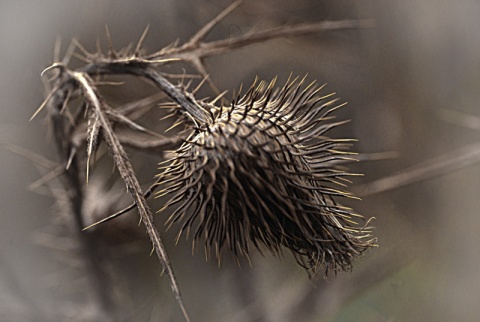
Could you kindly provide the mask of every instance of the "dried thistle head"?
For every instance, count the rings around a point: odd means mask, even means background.
[[[164,171],[160,194],[172,196],[164,208],[175,207],[173,214],[168,218],[168,224],[178,223],[180,227],[178,238],[184,233],[193,235],[194,242],[203,238],[207,250],[214,249],[218,259],[223,248],[228,248],[235,256],[248,255],[252,246],[259,249],[264,246],[275,255],[280,255],[283,246],[292,252],[299,264],[314,271],[321,266],[325,266],[327,270],[350,269],[354,258],[373,245],[373,240],[365,227],[358,224],[354,219],[364,219],[351,209],[338,204],[336,199],[342,197],[354,197],[349,193],[336,188],[349,181],[344,178],[351,175],[338,164],[351,159],[350,152],[345,151],[353,140],[327,138],[326,132],[344,122],[332,122],[330,113],[340,106],[335,106],[337,99],[331,99],[332,94],[324,96],[317,95],[321,88],[312,83],[304,88],[304,80],[294,79],[278,90],[274,89],[275,80],[268,84],[264,82],[254,83],[244,96],[240,96],[227,107],[212,107],[213,113],[198,125],[181,147],[175,151]]]

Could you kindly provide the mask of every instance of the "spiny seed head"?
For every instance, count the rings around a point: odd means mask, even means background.
[[[235,256],[248,255],[252,246],[259,249],[265,247],[275,255],[279,255],[283,247],[288,248],[302,266],[315,272],[318,267],[325,266],[327,270],[350,269],[354,258],[373,245],[373,240],[365,227],[357,224],[354,220],[364,218],[336,202],[338,197],[353,197],[347,192],[337,189],[347,181],[344,177],[351,175],[338,164],[351,159],[351,153],[344,151],[352,141],[327,138],[326,132],[343,122],[332,123],[330,113],[338,107],[330,95],[322,96],[318,95],[320,88],[313,83],[303,88],[304,79],[300,81],[294,79],[279,90],[274,90],[275,79],[268,85],[264,82],[254,83],[247,93],[233,101],[229,107],[217,107],[209,120],[195,129],[181,147],[177,150],[163,174],[162,193],[172,196],[165,207],[176,207],[169,219],[168,224],[179,223],[180,227],[178,238],[184,233],[193,234],[194,242],[203,238],[207,251],[214,249],[218,258],[224,248],[228,248]]]

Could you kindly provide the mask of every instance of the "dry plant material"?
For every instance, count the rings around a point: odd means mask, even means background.
[[[322,96],[318,94],[320,89],[313,83],[302,89],[303,80],[288,81],[281,89],[274,90],[275,80],[268,84],[263,81],[252,85],[245,95],[239,97],[228,106],[205,105],[212,113],[201,118],[208,121],[197,120],[198,125],[175,154],[161,176],[160,184],[165,187],[159,194],[174,195],[165,206],[175,209],[169,220],[170,224],[177,222],[181,225],[178,237],[184,232],[193,231],[194,240],[204,239],[207,252],[213,248],[220,259],[222,249],[227,248],[236,256],[249,254],[251,242],[257,249],[264,245],[275,255],[281,254],[282,247],[289,249],[301,265],[314,272],[321,266],[333,271],[350,269],[354,258],[373,245],[371,236],[364,226],[359,226],[354,220],[362,217],[348,208],[337,204],[336,197],[353,197],[350,193],[333,187],[344,186],[346,176],[353,175],[338,166],[339,162],[351,160],[351,153],[344,150],[354,140],[331,139],[326,136],[327,132],[343,122],[332,123],[330,113],[340,106],[334,106],[337,100],[328,95]]]
[[[50,75],[50,90],[45,100],[31,118],[46,108],[64,173],[58,175],[70,200],[71,211],[75,216],[81,242],[85,244],[84,254],[94,270],[94,249],[84,232],[84,193],[96,151],[102,143],[106,144],[120,176],[134,201],[133,205],[102,221],[110,220],[133,208],[137,209],[186,320],[188,316],[162,238],[153,221],[153,215],[146,198],[161,186],[160,194],[172,195],[166,206],[175,210],[168,222],[180,224],[179,236],[192,230],[195,240],[204,239],[207,250],[213,248],[218,258],[223,248],[229,248],[235,256],[248,255],[252,244],[260,249],[264,246],[277,256],[284,247],[291,251],[301,265],[314,272],[321,266],[333,271],[350,269],[354,259],[374,244],[368,229],[356,222],[361,216],[337,203],[337,197],[353,197],[348,192],[338,189],[350,174],[338,164],[351,158],[347,148],[352,140],[329,139],[326,135],[327,131],[343,122],[330,122],[335,102],[329,95],[321,96],[315,84],[304,86],[304,80],[290,80],[281,89],[274,89],[274,83],[257,82],[243,95],[239,95],[228,107],[220,103],[221,95],[212,101],[200,100],[195,97],[196,91],[182,85],[184,76],[162,73],[163,66],[181,61],[189,63],[203,79],[197,88],[207,81],[214,92],[218,92],[213,81],[208,78],[203,59],[245,46],[275,38],[335,30],[370,27],[371,21],[344,20],[280,27],[217,41],[205,42],[204,38],[216,24],[241,3],[237,0],[184,44],[173,44],[152,54],[143,54],[142,46],[148,27],[135,46],[115,51],[108,31],[109,50],[104,54],[100,48],[94,53],[90,53],[74,40],[62,62],[58,60],[43,72]],[[147,104],[148,98],[123,108],[112,108],[98,90],[99,85],[110,84],[105,77],[112,75],[130,75],[149,80],[157,87],[178,118],[178,123],[185,126],[186,139],[169,138],[144,128],[135,122],[134,112]],[[178,147],[157,180],[147,191],[143,191],[125,149],[127,145],[138,150],[158,153],[168,147]],[[116,124],[150,137],[149,143],[116,131]],[[73,55],[86,63],[76,70],[68,69],[68,62]],[[108,294],[101,292],[102,302],[109,303]],[[183,80],[181,85],[174,84],[179,77]]]

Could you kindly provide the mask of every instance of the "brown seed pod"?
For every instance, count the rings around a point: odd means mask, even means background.
[[[215,107],[208,124],[200,124],[177,151],[164,171],[163,176],[161,195],[173,195],[164,208],[176,206],[168,220],[169,224],[177,223],[181,225],[178,238],[184,233],[193,233],[194,242],[203,238],[207,250],[214,249],[218,259],[226,246],[236,256],[248,256],[252,245],[259,249],[264,245],[275,255],[280,255],[283,246],[288,248],[302,266],[315,272],[319,266],[325,266],[327,270],[350,269],[354,258],[373,245],[373,240],[365,227],[357,224],[353,219],[364,219],[349,208],[339,205],[335,199],[339,197],[353,197],[350,193],[336,189],[337,185],[344,186],[345,176],[351,176],[338,164],[351,159],[351,153],[344,151],[354,140],[332,139],[325,136],[326,132],[344,122],[332,123],[330,114],[337,108],[331,94],[322,97],[317,94],[322,89],[313,83],[302,89],[304,81],[295,79],[279,90],[274,90],[275,79],[268,85],[264,82],[254,83],[246,93],[232,102],[230,107]]]

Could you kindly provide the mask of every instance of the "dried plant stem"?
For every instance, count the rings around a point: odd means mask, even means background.
[[[130,162],[123,148],[113,130],[110,122],[105,115],[105,104],[97,92],[90,77],[87,74],[79,72],[72,72],[71,75],[77,81],[84,92],[85,98],[90,108],[93,108],[97,116],[101,125],[103,136],[113,155],[115,164],[121,176],[134,200],[142,221],[146,228],[151,241],[158,256],[161,260],[164,269],[170,281],[171,287],[174,294],[187,321],[189,320],[170,262],[169,258],[162,241],[159,233],[154,223],[152,212],[143,195],[142,190],[134,172]]]
[[[80,234],[79,239],[85,251],[89,268],[97,286],[102,308],[109,311],[112,306],[110,298],[106,293],[108,288],[103,286],[106,280],[99,267],[95,266],[96,251],[93,244],[93,240],[86,238],[82,230],[84,226],[82,209],[83,195],[81,180],[78,176],[80,172],[76,163],[77,157],[71,159],[70,154],[72,148],[68,139],[75,129],[67,126],[66,118],[59,113],[63,110],[64,100],[74,90],[78,88],[82,91],[83,97],[89,108],[93,109],[89,124],[89,145],[87,163],[87,183],[88,181],[88,162],[93,152],[96,139],[100,130],[113,156],[114,162],[134,201],[155,250],[169,279],[171,287],[185,319],[189,320],[171,264],[160,235],[154,224],[152,212],[145,198],[127,155],[118,137],[113,130],[111,122],[111,110],[98,93],[93,81],[85,70],[71,71],[59,64],[52,67],[60,69],[59,83],[55,88],[54,93],[49,95],[42,107],[48,105],[53,106],[52,116],[54,129],[54,135],[59,151],[62,155],[62,164],[69,164],[66,174],[69,181],[67,187],[74,193],[71,197],[72,210],[75,215],[76,227]],[[94,64],[86,66],[86,70],[95,75],[102,74],[130,74],[145,77],[153,81],[174,101],[183,106],[186,111],[190,112],[200,120],[204,120],[205,114],[201,113],[198,106],[191,97],[186,95],[157,72],[141,64],[109,63],[111,64]]]
[[[347,151],[340,151],[348,140],[325,140],[320,148],[313,145],[306,133],[319,136],[342,122],[319,125],[335,107],[321,116],[312,107],[329,96],[315,98],[317,90],[307,88],[300,93],[300,86],[293,92],[293,82],[282,89],[285,95],[273,94],[273,82],[263,97],[257,97],[264,85],[251,89],[251,97],[245,97],[240,105],[238,99],[231,111],[223,115],[223,107],[214,107],[221,95],[209,103],[195,98],[196,91],[206,82],[218,93],[203,63],[204,58],[225,53],[242,47],[276,38],[311,34],[326,31],[367,28],[373,25],[370,20],[325,21],[318,23],[278,27],[227,39],[208,42],[203,41],[213,27],[240,4],[242,0],[234,2],[182,45],[175,44],[149,55],[142,54],[142,45],[148,30],[148,26],[136,45],[116,52],[107,28],[108,51],[105,55],[98,46],[98,53],[90,53],[74,40],[63,62],[58,62],[58,47],[56,63],[43,72],[54,69],[57,73],[51,81],[52,89],[45,100],[32,117],[38,114],[44,107],[48,108],[60,159],[57,168],[65,166],[64,173],[60,175],[75,219],[75,227],[87,264],[87,269],[98,298],[96,302],[104,313],[105,320],[115,320],[114,309],[105,274],[97,263],[99,256],[95,241],[82,231],[99,223],[84,228],[85,189],[88,179],[90,162],[100,142],[106,142],[118,172],[134,202],[131,206],[101,221],[108,221],[133,208],[137,209],[158,257],[169,280],[172,290],[185,319],[189,320],[175,276],[160,234],[155,225],[152,212],[146,199],[165,178],[163,175],[144,193],[123,146],[129,146],[139,150],[162,153],[168,148],[186,143],[185,138],[167,138],[143,127],[135,121],[146,111],[144,107],[164,97],[189,119],[189,129],[211,133],[210,125],[227,117],[229,125],[247,129],[248,113],[257,118],[253,128],[259,131],[261,138],[268,138],[280,152],[288,150],[288,157],[268,149],[256,155],[270,161],[275,161],[277,167],[287,179],[283,190],[296,189],[294,196],[277,192],[275,181],[270,186],[272,195],[266,199],[258,198],[258,204],[248,204],[249,215],[265,209],[262,224],[266,230],[259,230],[258,225],[251,226],[258,242],[266,242],[273,253],[278,254],[282,245],[290,248],[297,253],[299,258],[308,253],[313,264],[327,264],[335,270],[338,263],[343,269],[349,268],[353,258],[371,246],[371,241],[361,242],[360,239],[370,237],[366,227],[354,228],[356,215],[348,208],[337,205],[333,196],[351,197],[351,194],[321,185],[319,178],[334,185],[347,174],[342,171],[320,169],[318,164],[349,159]],[[244,193],[250,189],[243,186],[256,181],[256,187],[265,186],[263,172],[270,169],[268,162],[261,163],[259,178],[249,176],[250,162],[246,158],[241,167],[229,166],[218,173],[229,170],[230,179],[215,180],[220,161],[211,156],[210,181],[205,195],[211,210],[227,210],[226,202],[238,195],[237,188]],[[96,88],[109,82],[102,76],[130,75],[149,80],[161,91],[156,95],[117,109],[110,107]],[[170,79],[175,76],[185,80],[186,75],[165,75],[159,67],[179,61],[189,63],[203,79],[190,92],[187,86],[175,86]],[[276,217],[276,213],[285,213],[287,207],[296,216],[286,215],[291,227],[286,227],[291,234],[289,242],[285,242],[285,228]],[[86,63],[83,67],[70,71],[65,65],[73,55]],[[82,104],[71,116],[70,97],[79,98]],[[217,191],[223,181],[223,187],[230,186],[231,196]],[[242,182],[238,181],[234,171],[242,170],[246,176]],[[328,244],[339,248],[324,253],[318,251]],[[241,252],[248,256],[247,240],[242,239]],[[326,233],[313,247],[311,236]],[[247,209],[233,200],[234,205],[231,209],[241,209],[244,216]],[[242,140],[235,131],[230,139],[241,145]],[[148,143],[132,134],[136,131],[148,137]],[[279,225],[274,227],[275,234],[270,234],[271,222]],[[78,152],[86,143],[87,155]],[[323,104],[319,110],[336,102],[332,100]],[[115,124],[123,125],[119,132],[114,132]],[[273,201],[278,204],[273,211],[268,204]],[[52,172],[42,182],[58,175]],[[321,220],[313,217],[313,213],[322,214]],[[285,119],[276,118],[281,110]],[[289,165],[292,159],[297,160],[293,168]],[[325,227],[317,224],[325,219]],[[213,204],[216,197],[222,204]],[[254,215],[245,219],[256,221]],[[85,112],[87,121],[80,119]],[[269,101],[272,95],[279,100]],[[353,231],[362,236],[352,236]],[[302,258],[299,262],[307,267]],[[251,142],[251,147],[260,148]],[[74,53],[75,46],[80,53]],[[293,124],[301,121],[303,125]]]
[[[107,321],[114,321],[114,308],[110,293],[109,295],[108,279],[105,273],[98,264],[101,260],[101,258],[94,240],[84,232],[82,230],[84,223],[83,204],[84,196],[82,180],[79,176],[81,172],[75,156],[70,163],[70,167],[65,170],[64,174],[61,178],[66,191],[69,193],[69,203],[74,219],[74,227],[80,247],[80,252],[86,260],[85,265],[96,297],[94,303]],[[61,164],[66,165],[68,161],[69,157],[68,153],[69,149],[65,146],[70,143],[66,140],[72,130],[66,126],[68,122],[64,116],[57,113],[63,106],[62,100],[54,100],[50,106],[51,110],[54,135],[58,152],[61,159]],[[63,97],[61,90],[53,98]],[[70,83],[66,83],[65,90],[68,91]]]
[[[206,42],[201,41],[207,34],[206,30],[199,36],[196,34],[182,46],[169,48],[147,56],[149,60],[160,59],[179,58],[191,62],[200,61],[205,57],[222,54],[253,44],[259,43],[278,38],[312,34],[321,32],[365,28],[370,28],[374,26],[373,20],[365,19],[363,20],[352,20],[324,21],[317,23],[309,23],[283,26],[245,34],[240,36],[216,41]]]
[[[143,62],[133,60],[127,64],[121,62],[99,63],[91,64],[86,66],[80,71],[90,75],[102,75],[106,74],[110,75],[121,74],[128,74],[143,77],[152,81],[166,94],[176,103],[196,119],[204,122],[206,121],[206,117],[205,113],[202,113],[203,108],[196,103],[192,96],[189,96],[171,83],[157,71]]]
[[[373,22],[370,20],[343,20],[339,21],[325,21],[317,23],[308,23],[289,26],[284,26],[261,31],[250,34],[246,34],[238,37],[205,43],[198,49],[199,57],[204,57],[221,54],[249,45],[266,41],[277,38],[303,35],[327,31],[342,30],[364,28],[369,28],[373,26]],[[181,54],[176,54],[176,57],[183,58]],[[188,52],[190,56],[193,52]]]
[[[450,152],[447,154],[430,159],[393,175],[382,178],[366,184],[355,187],[356,194],[361,197],[364,197],[384,192],[422,181],[440,176],[451,172],[480,162],[480,144],[473,144]]]

